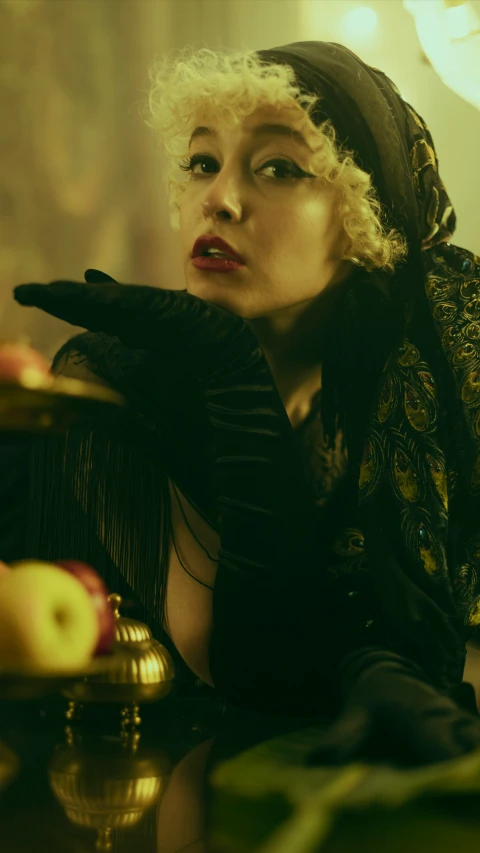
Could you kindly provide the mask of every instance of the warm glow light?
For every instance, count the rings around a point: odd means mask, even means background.
[[[340,25],[342,35],[345,41],[352,42],[362,43],[370,39],[375,34],[378,24],[378,17],[376,12],[370,6],[360,6],[343,15]]]
[[[480,109],[480,21],[472,4],[468,2],[460,3],[447,0],[403,0],[404,7],[414,18],[418,37],[424,52],[432,66],[447,86],[466,101]]]
[[[466,3],[450,7],[446,9],[444,14],[445,18],[446,27],[450,37],[458,39],[468,36],[476,27],[477,22],[475,14],[471,6]]]

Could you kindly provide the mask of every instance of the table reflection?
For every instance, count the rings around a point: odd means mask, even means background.
[[[97,834],[95,848],[99,851],[110,851],[113,845],[112,836],[113,831],[126,829],[139,823],[151,807],[160,802],[167,788],[171,770],[171,763],[165,751],[153,748],[144,748],[140,742],[142,736],[138,733],[115,736],[93,733],[88,730],[74,730],[67,726],[65,743],[58,744],[49,763],[48,776],[52,792],[64,810],[68,820],[77,826],[95,830]]]
[[[224,707],[204,699],[173,699],[150,709],[140,732],[120,732],[117,719],[110,716],[75,725],[65,725],[64,714],[66,703],[57,697],[41,701],[0,703],[0,849],[6,853],[25,853],[33,849],[38,853],[91,853],[98,851],[126,853],[207,853],[204,804],[205,800],[207,761],[217,733],[224,727]],[[11,783],[6,787],[7,756]],[[13,767],[22,769],[13,779]]]
[[[223,853],[211,847],[209,820],[210,787],[208,779],[215,766],[245,749],[285,729],[285,723],[227,708],[206,689],[183,696],[172,696],[157,705],[142,709],[144,719],[140,732],[120,732],[117,716],[107,709],[78,724],[65,726],[66,700],[56,696],[46,700],[0,703],[0,738],[18,757],[19,774],[0,794],[0,848],[3,853],[92,853],[99,850],[115,853]]]

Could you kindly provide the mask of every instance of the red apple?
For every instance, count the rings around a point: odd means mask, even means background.
[[[55,563],[76,577],[84,586],[90,595],[98,618],[99,630],[99,636],[94,655],[104,654],[110,650],[115,634],[115,618],[108,599],[109,592],[103,580],[97,572],[89,565],[80,561],[70,560],[60,560]]]
[[[48,362],[40,352],[24,343],[16,342],[7,342],[0,345],[0,382],[16,382],[27,381],[32,375],[50,376],[50,367]]]

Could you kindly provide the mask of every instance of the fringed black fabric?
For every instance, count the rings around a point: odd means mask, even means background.
[[[163,639],[163,619],[169,546],[170,502],[167,477],[158,446],[146,428],[127,415],[91,428],[84,426],[70,429],[65,437],[43,437],[35,440],[31,459],[31,479],[26,550],[34,557],[45,560],[72,559],[88,562],[104,577],[108,588],[135,602],[138,617],[147,621],[158,638]]]

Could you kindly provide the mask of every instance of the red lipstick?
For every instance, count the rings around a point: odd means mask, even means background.
[[[244,259],[227,243],[219,237],[214,235],[204,235],[195,242],[192,252],[192,264],[196,267],[203,270],[223,272],[231,272],[236,270],[245,265]]]

